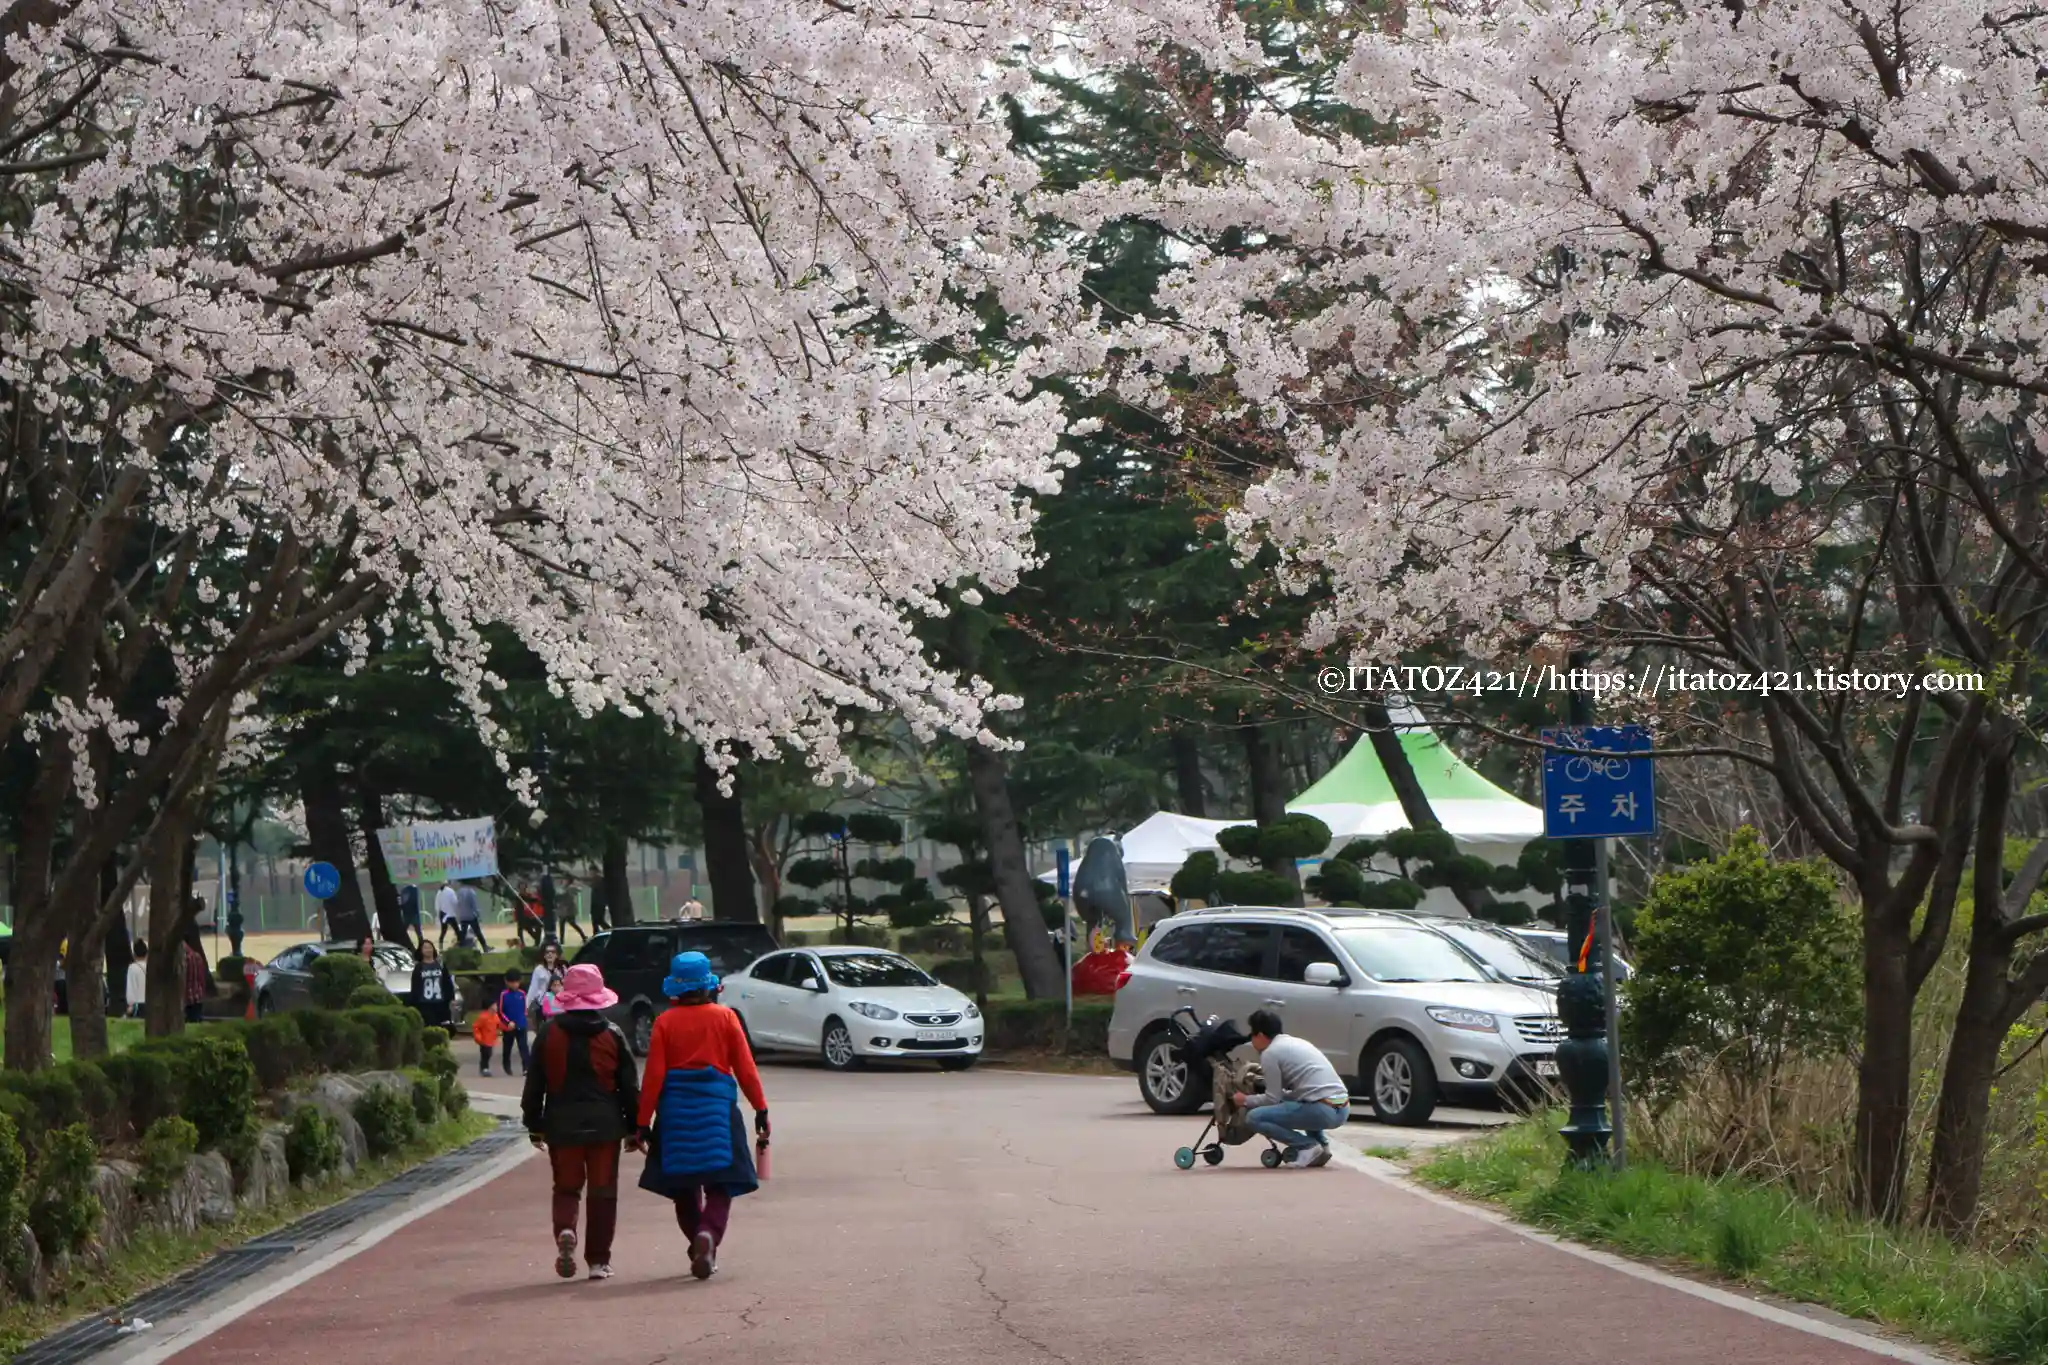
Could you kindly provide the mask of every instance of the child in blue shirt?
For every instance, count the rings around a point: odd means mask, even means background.
[[[520,1058],[522,1073],[530,1068],[530,1057],[526,995],[521,985],[521,973],[514,968],[505,972],[503,990],[497,1002],[498,1012],[506,1022],[502,1039],[503,1068],[506,1075],[511,1075],[511,1064],[515,1041]]]

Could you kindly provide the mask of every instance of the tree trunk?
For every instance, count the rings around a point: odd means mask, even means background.
[[[339,889],[322,907],[328,940],[355,943],[372,932],[369,916],[363,902],[355,865],[345,802],[340,784],[330,772],[305,776],[301,793],[307,825],[309,854],[313,859],[331,864],[339,873]],[[157,936],[153,919],[152,940]]]
[[[608,833],[604,843],[601,880],[612,925],[631,925],[635,919],[628,865],[629,852],[628,842],[623,835]]]
[[[697,761],[696,796],[702,814],[705,859],[712,897],[711,911],[713,919],[734,922],[759,922],[739,772],[732,770],[730,795],[720,792],[718,773],[700,750]]]
[[[1287,788],[1275,735],[1269,732],[1265,723],[1250,718],[1238,727],[1247,759],[1254,819],[1262,827],[1286,815]],[[1293,858],[1287,858],[1282,866],[1270,869],[1286,878],[1291,888],[1289,903],[1297,906],[1303,903],[1299,866]]]
[[[110,864],[103,868],[100,880],[100,903],[78,907],[78,913],[70,919],[75,925],[66,950],[66,967],[73,1057],[95,1059],[109,1053],[107,940],[114,919],[103,914],[103,903],[118,884],[118,871]]]
[[[775,817],[755,827],[749,845],[750,858],[758,885],[763,922],[769,926],[773,935],[779,943],[782,933],[781,917],[776,907],[783,893],[779,852],[776,837],[782,817]]]
[[[1174,766],[1178,801],[1180,813],[1197,818],[1206,818],[1206,783],[1202,772],[1200,747],[1193,735],[1184,730],[1175,730],[1169,740]]]
[[[377,830],[385,825],[386,809],[382,794],[369,786],[359,787],[356,810],[359,831],[365,845],[365,860],[368,867],[377,937],[386,942],[410,945],[411,940],[403,920],[396,884],[393,880],[377,839]],[[352,865],[344,869],[344,882],[354,881]]]
[[[1373,751],[1394,790],[1410,828],[1417,830],[1442,828],[1405,747],[1382,700],[1376,697],[1368,697],[1361,702],[1361,712]],[[1489,899],[1482,891],[1453,888],[1453,893],[1468,914],[1477,915]]]
[[[985,944],[990,927],[990,917],[986,898],[978,893],[971,893],[967,896],[970,918],[971,958],[974,964],[975,996],[977,1006],[986,1012],[988,1001],[985,955]]]
[[[1907,1143],[1911,1104],[1913,997],[1908,981],[1908,931],[1881,908],[1866,902],[1864,921],[1864,1021],[1855,1130],[1855,1198],[1859,1207],[1871,1216],[1892,1223],[1900,1216],[1907,1163]]]
[[[160,832],[160,842],[151,859],[148,940],[153,946],[146,965],[147,978],[145,1028],[150,1037],[170,1036],[184,1029],[185,984],[184,947],[193,918],[189,887],[191,830],[194,823],[190,812],[182,809],[169,813]]]
[[[989,850],[998,902],[1004,914],[1006,939],[1016,957],[1026,995],[1034,1000],[1063,997],[1065,989],[1061,962],[1048,933],[1028,871],[1021,836],[1008,791],[1006,767],[1000,753],[971,742],[966,745],[967,764],[985,845]]]

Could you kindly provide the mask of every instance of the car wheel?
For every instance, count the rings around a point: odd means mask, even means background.
[[[821,1040],[821,1058],[827,1068],[836,1071],[848,1071],[856,1068],[860,1060],[855,1052],[853,1040],[845,1024],[837,1016],[826,1021]]]
[[[974,1066],[979,1057],[973,1055],[963,1056],[945,1057],[938,1060],[938,1066],[941,1071],[960,1072],[968,1070]]]
[[[654,1018],[652,1010],[644,1005],[634,1007],[630,1016],[629,1041],[635,1054],[643,1059],[649,1054]]]
[[[1141,1096],[1154,1113],[1177,1116],[1193,1114],[1209,1099],[1207,1069],[1188,1061],[1171,1032],[1161,1032],[1152,1036],[1139,1050],[1138,1073]]]
[[[1434,1070],[1425,1051],[1414,1040],[1394,1036],[1375,1045],[1368,1053],[1363,1071],[1373,1111],[1380,1122],[1400,1126],[1419,1126],[1427,1122],[1437,1103],[1437,1086]]]

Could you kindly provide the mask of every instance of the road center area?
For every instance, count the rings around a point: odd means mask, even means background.
[[[197,1343],[177,1360],[212,1365],[291,1361],[369,1365],[535,1357],[593,1365],[648,1365],[687,1360],[893,1365],[1053,1361],[1092,1365],[1209,1364],[1239,1358],[1427,1364],[1580,1365],[1596,1332],[1604,1357],[1669,1365],[1874,1365],[1881,1357],[1618,1273],[1340,1166],[1308,1171],[1261,1169],[1253,1147],[1233,1148],[1222,1167],[1178,1171],[1171,1158],[1202,1122],[1151,1115],[1126,1079],[908,1070],[842,1074],[778,1065],[763,1072],[775,1121],[774,1178],[737,1205],[717,1278],[693,1282],[668,1203],[634,1189],[624,1190],[613,1281],[557,1280],[547,1223],[547,1166],[533,1159]],[[1354,1147],[1387,1140],[1386,1130],[1354,1123],[1344,1135]]]

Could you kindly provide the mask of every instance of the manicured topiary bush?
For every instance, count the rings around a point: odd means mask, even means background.
[[[315,1005],[329,1009],[345,1009],[356,989],[363,985],[381,985],[371,963],[354,953],[330,953],[315,959],[310,969],[311,982],[310,989]]]
[[[369,983],[357,986],[351,993],[346,1003],[346,1008],[393,1008],[403,1004],[380,983]]]
[[[43,1254],[51,1256],[82,1251],[90,1244],[102,1211],[91,1187],[98,1149],[85,1125],[80,1122],[43,1135],[29,1183],[27,1221]]]
[[[450,972],[472,972],[480,969],[483,961],[483,953],[472,946],[462,945],[449,949],[445,954],[443,959]]]
[[[197,1128],[185,1119],[173,1116],[161,1118],[151,1124],[139,1143],[137,1163],[138,1171],[134,1187],[137,1197],[147,1202],[156,1202],[164,1198],[184,1174],[190,1159],[198,1149],[199,1137]]]

